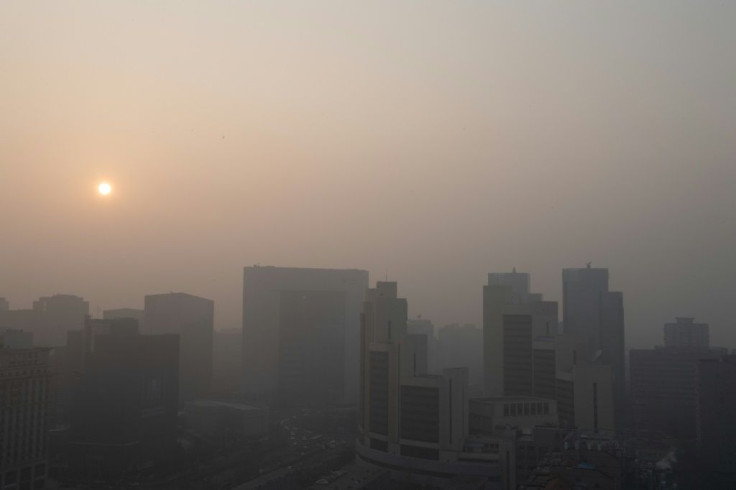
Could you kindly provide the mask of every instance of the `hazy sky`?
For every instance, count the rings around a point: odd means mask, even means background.
[[[368,269],[372,283],[388,274],[409,301],[410,312],[444,323],[482,321],[482,288],[488,272],[516,269],[532,273],[533,287],[551,299],[561,299],[561,268],[592,264],[610,269],[612,287],[624,292],[629,345],[661,343],[662,324],[676,316],[692,316],[711,324],[713,342],[736,347],[736,107],[736,1],[498,2],[462,1],[270,1],[48,2],[4,0],[0,6],[0,292],[16,308],[27,308],[36,297],[61,292],[83,295],[95,308],[142,307],[144,294],[181,290],[215,299],[217,328],[241,326],[242,266],[257,264]],[[113,183],[113,196],[102,200],[94,189],[103,178]]]

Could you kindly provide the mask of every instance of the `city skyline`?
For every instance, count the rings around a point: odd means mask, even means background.
[[[661,323],[651,325],[651,330],[642,335],[641,326],[647,329],[648,325],[641,325],[631,313],[631,304],[640,305],[636,298],[628,294],[629,289],[618,280],[618,272],[614,271],[611,289],[620,290],[626,295],[627,305],[624,315],[626,327],[626,349],[635,348],[644,348],[662,344],[659,329],[661,325],[675,317],[696,317],[691,311],[701,311],[703,307],[696,307],[687,311],[681,306],[676,307],[680,314],[676,313],[674,308],[655,312],[657,318],[662,317]],[[441,307],[432,302],[433,309],[423,310],[418,307],[412,306],[409,312],[409,318],[425,318],[432,321],[437,329],[444,326],[463,323],[471,324],[482,330],[483,320],[483,299],[481,294],[473,308],[479,310],[479,319],[469,315],[465,321],[451,316]],[[143,309],[145,296],[153,294],[172,294],[176,293],[197,294],[195,288],[190,290],[174,289],[167,293],[160,292],[151,292],[132,297],[133,301],[123,304],[122,300],[103,305],[97,304],[87,295],[81,294],[82,298],[89,302],[89,312],[95,318],[102,318],[105,311],[119,309]],[[221,302],[213,298],[217,311],[214,327],[216,331],[242,328],[242,266],[238,270],[240,274],[238,297],[241,308],[236,311],[239,318],[234,321],[231,318],[233,305],[225,305],[225,320],[221,319],[223,315]],[[714,317],[706,313],[702,316],[711,326],[711,336],[714,345],[729,347],[736,344],[736,333],[729,335],[733,322],[724,321],[719,324],[709,319]],[[558,318],[561,324],[563,316],[562,285],[562,267],[559,271],[558,297],[538,287],[537,276],[535,272],[517,268],[533,275],[532,289],[544,295],[545,301],[552,301],[559,304]],[[29,309],[32,304],[45,295],[31,296],[29,304],[13,301],[13,295],[0,296],[8,301],[10,310]],[[309,265],[295,267],[271,264],[250,267],[269,267],[310,270],[335,269],[330,267],[316,267]],[[489,274],[508,274],[512,270],[496,270],[482,273],[484,283]],[[386,274],[370,275],[372,281],[384,279]],[[48,296],[69,294],[80,295],[80,293],[48,292]],[[430,315],[425,311],[436,311],[438,315]],[[426,303],[420,297],[415,302]],[[389,280],[398,280],[389,275]],[[349,267],[345,269],[360,269],[356,267]],[[482,288],[483,282],[477,287]],[[588,263],[578,266],[581,268]]]
[[[736,488],[736,319],[732,313],[736,282],[736,2],[690,0],[523,2],[420,0],[345,2],[183,0],[34,2],[2,0],[0,8],[0,488],[280,489],[311,488],[517,490],[584,487],[604,490]]]
[[[611,288],[626,291],[630,346],[657,342],[659,325],[678,315],[708,320],[714,342],[736,344],[729,303],[734,295],[736,178],[736,117],[732,86],[736,79],[734,5],[726,2],[648,2],[521,4],[425,2],[376,2],[356,8],[333,0],[314,6],[296,2],[218,3],[207,8],[196,2],[159,3],[89,2],[45,5],[11,1],[1,4],[0,62],[4,65],[0,154],[3,260],[0,264],[0,295],[25,308],[38,296],[67,292],[85,296],[95,308],[140,307],[142,295],[176,290],[214,299],[218,305],[217,329],[240,324],[240,268],[257,263],[293,267],[358,268],[401,282],[414,310],[437,323],[480,323],[482,306],[478,289],[488,271],[525,270],[535,275],[535,289],[560,302],[560,269],[592,263],[615,271]],[[109,181],[113,191],[103,199],[96,191],[100,181]]]

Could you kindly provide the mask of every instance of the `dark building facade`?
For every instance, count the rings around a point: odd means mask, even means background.
[[[121,475],[167,459],[175,448],[178,406],[179,339],[177,335],[139,335],[135,319],[117,319],[113,320],[88,320],[82,335],[83,348],[81,364],[82,369],[74,383],[72,399],[69,460],[71,468],[88,473],[104,475]]]
[[[250,399],[268,403],[286,403],[292,405],[328,404],[334,401],[345,403],[358,403],[360,359],[355,355],[360,345],[360,314],[362,302],[368,286],[368,272],[360,270],[293,268],[266,266],[245,267],[243,281],[243,393]],[[330,352],[329,356],[318,357],[318,352]],[[307,387],[315,389],[311,393]]]
[[[168,293],[145,296],[144,321],[142,331],[148,334],[177,334],[180,340],[179,353],[180,399],[187,400],[209,397],[211,393],[213,365],[214,331],[214,301],[184,293]]]
[[[736,488],[736,416],[736,355],[725,355],[715,359],[698,360],[698,395],[696,415],[696,430],[698,447],[704,473],[708,474],[710,488]]]
[[[704,323],[695,323],[693,318],[677,317],[675,323],[667,323],[664,327],[664,347],[679,348],[706,349],[710,346],[709,337],[709,325]]]
[[[0,489],[25,489],[32,490],[45,488],[47,469],[47,440],[50,385],[49,349],[42,348],[16,349],[0,347]]]
[[[631,392],[633,418],[636,429],[659,432],[683,441],[694,441],[696,437],[696,413],[698,401],[699,383],[698,362],[704,359],[714,359],[719,357],[720,351],[706,349],[702,350],[661,348],[643,350],[631,349],[630,356]]]
[[[563,317],[564,333],[578,338],[585,347],[585,352],[577,352],[578,359],[611,366],[613,381],[613,396],[615,420],[617,426],[623,421],[625,409],[625,335],[623,298],[622,293],[609,291],[609,275],[607,268],[588,268],[571,268],[563,269]]]
[[[345,353],[346,295],[344,291],[285,291],[281,293],[279,309],[278,380],[276,401],[285,406],[334,404],[341,402],[345,391],[343,369],[345,362]]]

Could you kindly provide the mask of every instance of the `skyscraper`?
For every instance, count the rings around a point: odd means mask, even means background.
[[[634,424],[638,430],[658,432],[682,441],[693,442],[696,438],[696,417],[698,398],[701,388],[700,384],[704,379],[699,374],[699,366],[719,366],[719,364],[700,363],[700,361],[717,359],[726,353],[726,349],[712,348],[708,347],[707,324],[694,324],[693,318],[677,318],[675,323],[664,324],[663,335],[665,346],[652,349],[630,349],[631,400]]]
[[[451,478],[458,475],[499,476],[498,458],[489,459],[481,465],[463,462],[464,451],[469,429],[468,406],[468,368],[448,368],[440,375],[427,375],[426,335],[407,334],[407,301],[397,296],[397,284],[393,282],[378,282],[376,287],[367,291],[362,314],[360,357],[362,383],[359,422],[360,437],[356,446],[359,457],[368,463],[408,474],[412,478]]]
[[[621,292],[610,292],[608,282],[609,276],[607,268],[593,268],[589,266],[585,268],[573,268],[563,269],[563,322],[565,334],[575,336],[584,347],[585,352],[575,352],[579,361],[610,365],[612,370],[613,396],[615,418],[618,424],[623,419],[625,390],[625,361],[623,299]]]
[[[267,267],[244,267],[243,310],[243,358],[244,392],[249,398],[292,405],[341,402],[356,403],[358,398],[359,360],[354,353],[359,351],[359,321],[362,301],[368,285],[368,271],[352,270]]]
[[[180,396],[182,400],[210,397],[213,370],[214,314],[214,301],[184,293],[166,293],[168,294],[149,295],[145,297],[143,332],[153,334],[179,334],[180,386]]]
[[[557,302],[542,301],[542,294],[529,293],[530,277],[528,273],[522,273],[514,271],[510,273],[489,273],[487,285],[483,287],[483,352],[485,395],[493,397],[516,395],[533,396],[532,383],[533,374],[534,344],[538,339],[553,337],[558,333]],[[522,383],[521,376],[527,379],[525,386],[508,384],[517,382]]]

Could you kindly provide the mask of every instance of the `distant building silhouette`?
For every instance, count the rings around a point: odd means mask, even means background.
[[[34,345],[45,347],[56,347],[65,345],[67,331],[80,329],[83,325],[85,317],[89,312],[89,303],[79,296],[58,294],[48,297],[42,297],[34,301],[32,309],[10,310],[5,303],[6,309],[0,308],[0,327],[4,327],[23,330],[34,334]]]
[[[238,327],[219,330],[215,330],[214,334],[213,357],[213,397],[230,398],[234,396],[242,397],[242,377],[243,373],[242,350],[242,328]]]
[[[73,388],[71,416],[69,463],[71,468],[89,475],[120,476],[170,458],[176,442],[179,378],[179,335],[140,335],[136,319],[87,320],[82,332],[69,338],[76,344],[71,351],[82,356]]]
[[[407,333],[415,335],[424,335],[427,339],[427,349],[428,365],[427,369],[429,373],[435,374],[440,372],[443,366],[441,358],[438,334],[433,323],[429,319],[418,317],[416,318],[407,320]]]
[[[368,286],[368,271],[350,270],[268,267],[244,267],[243,312],[243,357],[244,391],[247,397],[269,403],[274,402],[286,405],[322,405],[332,403],[356,403],[358,394],[359,362],[355,354],[359,346],[359,319],[361,302]]]
[[[168,293],[145,296],[144,320],[142,331],[148,334],[179,334],[179,356],[180,396],[182,400],[192,400],[198,398],[206,398],[210,396],[212,384],[214,329],[214,301],[184,293]]]
[[[577,360],[600,365],[610,365],[612,378],[614,411],[616,427],[622,423],[625,410],[625,359],[623,301],[622,293],[608,291],[608,269],[600,268],[590,268],[589,263],[587,268],[571,268],[563,269],[563,314],[564,334],[576,337],[584,349],[576,349]],[[595,369],[599,376],[603,372],[599,369]]]
[[[0,345],[0,487],[4,489],[39,489],[46,488],[45,483],[47,472],[47,440],[50,381],[51,373],[49,367],[49,348],[11,348]]]
[[[688,318],[678,317],[674,323],[667,323],[664,327],[664,346],[670,348],[683,348],[706,349],[710,346],[709,335],[709,325],[704,323],[695,323],[693,318]]]
[[[108,309],[103,311],[103,319],[133,318],[137,320],[139,324],[139,328],[143,330],[143,323],[145,314],[145,310],[130,308],[119,308],[117,309]]]
[[[474,325],[468,324],[461,325],[454,324],[444,326],[439,329],[437,348],[430,352],[430,366],[432,366],[432,356],[437,356],[440,369],[456,367],[469,367],[469,389],[471,393],[480,396],[483,392],[482,382],[483,378],[483,331]]]

